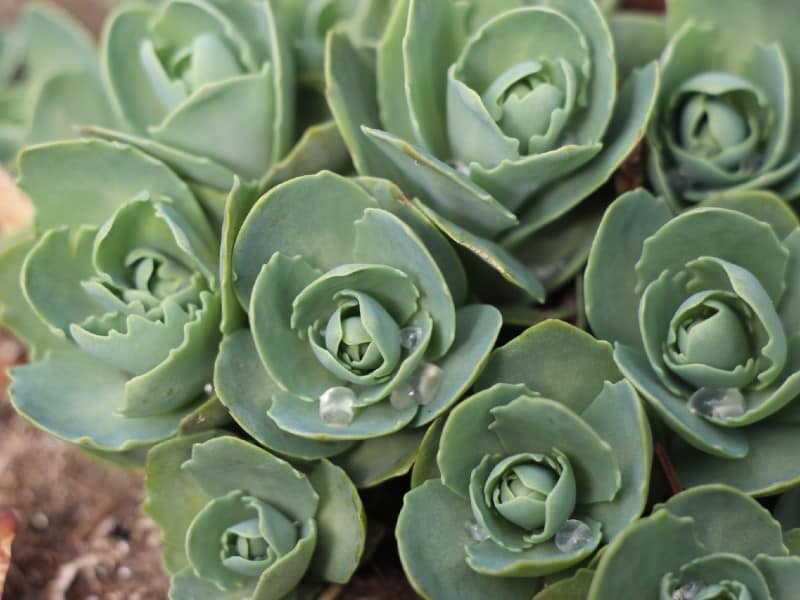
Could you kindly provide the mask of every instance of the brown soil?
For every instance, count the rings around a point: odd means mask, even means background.
[[[89,458],[77,449],[35,429],[16,414],[4,394],[0,391],[0,508],[12,508],[19,520],[3,600],[145,600],[166,598],[169,580],[160,567],[160,537],[157,527],[140,509],[143,496],[143,476],[141,472],[122,470]],[[384,536],[373,561],[359,572],[348,586],[333,586],[323,591],[324,600],[412,599],[416,597],[406,582],[396,557],[391,534]],[[365,501],[385,508],[376,518],[390,521],[400,506],[392,506],[402,495],[404,487],[400,484],[390,490],[367,492]],[[0,335],[0,363],[15,360],[17,351],[8,337]],[[391,522],[384,529],[391,533]]]
[[[160,538],[157,528],[139,509],[143,491],[143,478],[140,473],[120,470],[89,459],[78,450],[33,428],[16,414],[4,395],[0,400],[0,507],[13,508],[19,520],[5,592],[4,600],[115,599],[143,600],[166,597],[167,581],[159,565]],[[0,346],[8,349],[9,338],[3,337]]]

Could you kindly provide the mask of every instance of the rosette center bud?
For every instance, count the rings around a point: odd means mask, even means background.
[[[753,316],[746,306],[732,298],[725,299],[721,298],[699,298],[692,295],[676,312],[670,332],[668,343],[669,352],[674,360],[686,364],[704,364],[714,368],[730,371],[751,360],[752,354],[748,321]]]
[[[212,499],[196,516],[190,526],[186,542],[187,557],[195,570],[224,590],[237,588],[247,578],[257,577],[268,568],[282,561],[296,546],[300,538],[298,525],[270,503],[236,490],[226,495]]]
[[[753,170],[759,166],[764,139],[774,124],[774,116],[762,91],[745,79],[726,73],[706,72],[689,79],[679,89],[673,97],[676,156],[689,170],[691,166],[690,158],[680,159],[684,152],[702,161],[709,161],[718,168],[734,171],[739,170]]]
[[[373,385],[385,383],[392,377],[407,354],[401,329],[412,325],[409,321],[416,310],[418,293],[406,276],[396,270],[380,266],[366,265],[348,265],[329,271],[308,285],[294,300],[291,326],[299,336],[307,338],[314,355],[325,368],[343,381],[357,385]]]
[[[489,87],[483,95],[482,99],[489,112],[505,134],[518,140],[522,153],[535,153],[540,145],[531,141],[541,142],[543,136],[549,134],[554,140],[564,124],[562,116],[568,93],[574,94],[575,76],[570,64],[563,61],[557,64],[547,61],[530,60],[514,65],[501,74]]]
[[[486,505],[505,521],[518,527],[526,534],[536,536],[536,543],[551,538],[573,512],[576,504],[576,484],[573,471],[567,458],[562,454],[556,452],[551,456],[533,453],[518,454],[503,459],[494,466],[487,477],[484,489]]]

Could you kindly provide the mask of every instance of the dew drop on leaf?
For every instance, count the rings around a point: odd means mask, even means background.
[[[422,327],[406,327],[400,331],[400,343],[402,347],[411,350],[417,347],[422,337],[423,333]]]
[[[351,424],[354,416],[354,410],[355,394],[351,388],[338,386],[327,389],[321,396],[319,408],[321,418],[325,425],[333,427],[345,427]]]
[[[484,527],[473,520],[467,520],[463,526],[468,537],[472,542],[479,543],[489,538],[489,533]]]
[[[739,389],[735,388],[699,388],[690,398],[688,402],[688,408],[695,415],[720,419],[733,418],[742,416],[746,410],[744,397]]]
[[[405,382],[392,392],[390,400],[393,407],[398,410],[405,410],[416,405],[424,406],[433,402],[437,395],[441,386],[443,374],[442,369],[433,363],[423,363]]]
[[[592,537],[592,530],[590,526],[580,520],[574,519],[567,519],[555,535],[555,544],[560,551],[566,553],[572,553],[581,549],[591,541]]]

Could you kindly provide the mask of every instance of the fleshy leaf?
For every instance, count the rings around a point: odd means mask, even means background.
[[[249,306],[251,291],[262,266],[270,260],[275,252],[280,252],[289,257],[300,255],[314,267],[326,271],[335,266],[353,262],[353,223],[361,217],[365,209],[377,206],[377,202],[355,183],[327,171],[316,175],[298,179],[279,185],[258,200],[241,227],[233,253],[234,283],[238,297],[244,306]]]
[[[42,361],[12,370],[11,399],[16,409],[39,427],[64,440],[100,450],[113,451],[124,451],[163,440],[175,434],[183,417],[191,408],[162,415],[133,418],[126,417],[118,412],[122,405],[126,375],[76,349],[51,352]]]
[[[780,526],[772,517],[769,512],[754,500],[725,485],[708,485],[691,490],[686,494],[675,496],[659,507],[659,511],[665,511],[677,517],[691,517],[694,522],[695,536],[709,554],[724,552],[734,553],[752,559],[761,552],[779,556],[785,554]],[[731,522],[734,514],[735,521]]]
[[[472,521],[472,513],[468,502],[457,495],[437,480],[426,482],[406,494],[396,529],[396,534],[401,561],[412,585],[421,596],[429,598],[445,598],[453,596],[466,600],[481,600],[487,598],[503,598],[509,600],[527,600],[540,589],[541,585],[538,580],[531,578],[488,577],[479,574],[467,565],[465,547],[474,541],[467,535],[466,526]]]
[[[622,479],[620,490],[612,503],[594,503],[581,508],[588,516],[602,523],[604,539],[610,541],[643,513],[647,502],[652,461],[652,438],[646,412],[634,389],[628,382],[624,380],[615,384],[607,383],[600,394],[580,416],[610,445],[620,469]]]
[[[36,226],[42,229],[64,226],[100,225],[113,215],[120,206],[146,192],[153,199],[168,198],[205,244],[212,247],[218,243],[200,207],[186,184],[162,163],[134,148],[100,140],[79,140],[53,143],[27,149],[20,157],[20,187],[28,193],[36,209]],[[109,178],[108,173],[113,173],[115,177]]]
[[[750,446],[748,436],[742,430],[719,427],[692,413],[687,406],[686,399],[675,395],[665,388],[652,369],[645,355],[640,351],[621,345],[617,345],[614,352],[614,358],[625,376],[636,388],[652,409],[679,435],[698,448],[715,455],[728,458],[741,458],[747,454]]]
[[[318,507],[318,495],[306,478],[288,463],[240,439],[226,436],[193,446],[191,459],[183,464],[182,469],[191,475],[204,491],[211,497],[221,497],[232,491],[241,490],[269,504],[291,518],[302,521],[313,517]]]
[[[216,388],[221,400],[241,427],[256,440],[274,452],[307,460],[313,460],[338,454],[346,450],[349,445],[344,442],[335,443],[321,442],[293,435],[280,429],[267,413],[271,407],[273,396],[281,391],[270,377],[259,359],[251,334],[246,330],[239,330],[224,338],[217,360],[214,379]]]
[[[494,351],[476,384],[476,389],[483,389],[497,382],[523,384],[532,391],[557,400],[578,413],[582,412],[602,390],[605,381],[618,381],[621,377],[613,361],[610,345],[605,342],[596,340],[584,332],[561,321],[549,320],[532,327],[510,342]]]
[[[637,190],[621,196],[606,212],[592,246],[585,275],[585,306],[586,314],[593,331],[599,338],[621,343],[636,348],[641,347],[641,339],[637,319],[639,298],[636,293],[636,276],[634,268],[646,240],[670,219],[670,212],[664,203],[643,190]]]
[[[781,413],[777,413],[774,423],[770,421],[750,425],[745,429],[749,448],[748,454],[734,460],[717,457],[699,452],[689,447],[676,446],[674,460],[678,475],[683,483],[688,486],[717,482],[733,486],[754,496],[764,496],[778,493],[797,485],[800,480],[800,468],[791,458],[798,450],[798,424],[781,424],[780,417]]]
[[[502,318],[498,310],[488,305],[470,305],[456,310],[456,330],[454,342],[447,353],[436,365],[442,370],[442,378],[435,398],[430,402],[420,407],[419,411],[411,425],[417,427],[426,425],[449,409],[467,390],[481,371],[487,360],[502,325]]]
[[[707,256],[716,257],[737,265],[753,274],[777,305],[785,289],[785,278],[789,253],[782,245],[770,226],[741,213],[728,210],[712,208],[700,208],[675,217],[662,227],[644,243],[640,259],[636,266],[637,292],[641,293],[645,287],[665,270],[677,271],[683,269],[688,262],[698,257]]]
[[[514,385],[501,383],[477,393],[464,401],[455,408],[445,422],[441,438],[437,460],[444,485],[466,499],[468,494],[471,471],[475,468],[485,455],[502,454],[504,449],[496,435],[490,428],[494,420],[491,409],[504,406],[516,399],[531,393],[522,385]]]
[[[339,583],[347,583],[358,566],[365,548],[366,520],[362,504],[355,487],[342,470],[327,461],[321,460],[308,475],[309,480],[319,496],[319,506],[315,519],[317,526],[317,542],[311,566],[313,572],[328,581]]]
[[[677,572],[684,563],[705,553],[704,547],[700,546],[693,532],[694,521],[689,518],[679,518],[665,511],[660,511],[647,519],[638,522],[625,529],[606,550],[599,563],[587,600],[614,600],[637,597],[654,598],[659,597],[660,583],[663,575],[670,572]],[[652,552],[653,548],[669,549],[671,552]],[[637,569],[627,569],[630,564],[637,564]],[[627,574],[623,578],[618,575],[623,572]]]
[[[389,435],[407,426],[416,415],[417,406],[399,410],[393,407],[388,398],[380,402],[354,409],[355,413],[352,422],[345,426],[328,425],[320,417],[319,400],[311,402],[288,393],[279,393],[274,396],[272,405],[268,413],[281,429],[300,436],[322,441],[335,441],[358,440]]]
[[[621,486],[621,476],[618,464],[608,443],[602,440],[583,419],[558,402],[537,397],[521,397],[505,405],[491,410],[495,422],[489,427],[497,436],[506,453],[536,452],[546,454],[554,448],[566,455],[574,469],[577,486],[577,499],[579,503],[587,503],[613,500]]]
[[[219,432],[212,431],[189,436],[176,438],[162,443],[151,449],[148,455],[146,484],[147,494],[145,509],[160,527],[164,546],[163,557],[167,570],[173,574],[188,565],[185,550],[185,536],[193,518],[206,505],[210,498],[193,480],[188,474],[180,469],[181,464],[190,458],[192,446],[196,443],[202,443],[216,436]]]
[[[355,223],[355,245],[353,251],[354,262],[372,262],[393,267],[409,275],[415,283],[421,294],[419,302],[420,310],[428,312],[433,320],[434,326],[431,342],[426,353],[427,358],[435,359],[443,356],[452,344],[455,334],[455,311],[451,294],[440,271],[433,258],[411,229],[396,217],[385,211],[378,209],[366,209],[363,217]]]
[[[335,462],[342,467],[356,486],[360,489],[371,488],[389,479],[403,475],[408,472],[417,456],[417,450],[420,446],[426,430],[420,429],[405,429],[389,435],[364,440],[357,444],[354,448],[335,457]]]
[[[539,577],[561,572],[581,562],[592,554],[600,544],[603,538],[601,525],[591,520],[592,535],[584,546],[569,552],[564,552],[558,548],[553,540],[538,544],[527,550],[513,552],[502,547],[489,540],[484,541],[466,548],[468,564],[477,572],[493,577],[503,576],[508,577]]]

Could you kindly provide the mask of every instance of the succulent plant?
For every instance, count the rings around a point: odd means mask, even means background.
[[[219,239],[190,189],[169,168],[135,149],[98,140],[51,143],[24,151],[20,157],[21,186],[34,203],[36,233],[20,240],[0,254],[2,321],[29,343],[34,363],[13,370],[10,394],[15,408],[33,423],[60,438],[96,451],[119,453],[135,450],[171,436],[206,395],[204,390],[210,382],[220,337]]]
[[[684,485],[722,482],[756,495],[775,493],[800,482],[800,463],[784,459],[800,450],[797,421],[800,375],[798,325],[800,237],[796,218],[780,199],[767,193],[744,193],[719,199],[715,205],[693,209],[673,218],[665,201],[639,189],[618,199],[606,213],[591,252],[585,278],[586,315],[596,336],[615,343],[614,357],[621,371],[649,403],[653,413],[688,444],[675,440],[673,458]]]
[[[153,448],[148,455],[146,508],[161,528],[163,534],[165,567],[172,574],[170,596],[174,600],[262,600],[284,598],[311,598],[323,582],[346,583],[358,565],[364,550],[366,524],[362,505],[355,488],[341,469],[323,459],[302,473],[283,460],[256,446],[231,436],[214,437],[215,431],[166,441]]]
[[[371,484],[409,468],[426,425],[450,408],[473,382],[493,346],[501,324],[500,312],[488,305],[464,305],[466,291],[463,270],[450,246],[390,182],[370,179],[349,180],[327,171],[317,175],[300,177],[276,187],[256,201],[257,193],[242,186],[234,191],[228,206],[223,249],[223,305],[225,338],[216,367],[215,384],[221,399],[247,433],[275,452],[310,460],[324,456],[336,456],[359,486]]]
[[[261,179],[276,162],[285,157],[295,140],[295,71],[286,29],[273,9],[273,1],[171,0],[159,3],[122,5],[108,20],[103,38],[103,59],[106,78],[115,106],[127,125],[128,132],[95,129],[98,135],[131,143],[162,160],[187,179],[225,193],[232,187],[234,176],[250,180]]]
[[[797,3],[780,0],[711,0],[704,2],[689,0],[668,0],[668,31],[671,38],[661,58],[663,80],[655,113],[648,131],[651,179],[654,186],[674,207],[685,207],[725,190],[758,189],[773,190],[789,201],[800,195],[800,137],[795,122],[800,114],[800,52],[792,24],[800,15]]]
[[[643,512],[648,494],[651,459],[651,435],[642,403],[614,365],[610,346],[561,321],[547,321],[533,327],[494,352],[477,383],[478,392],[460,403],[447,418],[439,442],[437,460],[441,478],[425,481],[406,495],[396,530],[401,559],[411,583],[422,596],[436,600],[479,598],[528,599],[543,586],[544,576],[563,573],[585,561],[604,543],[614,539]]]
[[[730,487],[719,485],[707,485],[683,492],[656,508],[653,515],[632,525],[618,536],[602,554],[586,600],[615,600],[621,598],[658,598],[662,600],[753,599],[789,600],[795,597],[800,583],[800,557],[790,555],[783,543],[779,524],[758,503]]]
[[[329,103],[359,173],[387,177],[418,199],[420,209],[454,242],[486,263],[492,289],[505,280],[510,290],[541,300],[545,293],[537,273],[549,287],[558,287],[583,264],[593,229],[578,218],[563,220],[564,229],[537,236],[606,182],[642,137],[658,86],[658,70],[653,64],[631,76],[618,94],[613,39],[600,10],[593,0],[511,0],[502,2],[402,0],[396,6],[377,51],[361,48],[343,32],[333,32],[328,39],[327,74]],[[559,256],[539,248],[537,239],[560,238]]]
[[[90,37],[78,22],[57,7],[33,4],[25,6],[16,21],[0,30],[0,163],[13,164],[20,148],[25,145],[75,137],[77,133],[77,126],[91,124],[109,126],[114,124],[113,113],[102,87],[99,61]]]
[[[390,15],[395,0],[312,0],[305,2],[298,2],[294,0],[272,0],[285,25],[288,29],[295,56],[299,80],[305,85],[324,91],[324,65],[325,39],[329,31],[336,29],[345,31],[361,44],[374,45],[378,43]]]

